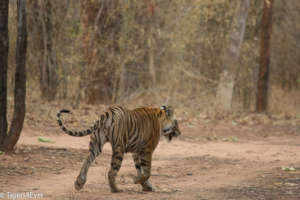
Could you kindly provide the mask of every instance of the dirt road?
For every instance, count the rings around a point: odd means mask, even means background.
[[[42,194],[44,199],[78,200],[85,199],[181,199],[219,200],[225,199],[232,200],[277,199],[292,200],[300,199],[299,189],[300,185],[300,132],[295,128],[286,127],[274,137],[270,135],[265,135],[258,131],[254,135],[251,127],[235,127],[231,129],[229,125],[221,125],[217,126],[207,125],[204,129],[200,124],[192,127],[183,127],[181,138],[170,143],[162,140],[154,154],[151,181],[156,188],[156,192],[142,192],[140,186],[133,184],[132,178],[135,174],[135,169],[130,154],[126,155],[117,180],[119,187],[124,192],[115,194],[110,193],[107,178],[107,174],[110,162],[111,150],[109,143],[105,146],[103,154],[98,157],[94,165],[90,168],[86,185],[80,192],[74,191],[73,184],[79,172],[83,160],[87,154],[89,137],[81,138],[75,138],[62,134],[45,133],[28,130],[24,130],[18,146],[17,154],[11,156],[7,155],[0,156],[0,193],[4,199],[12,199],[13,196],[8,196],[7,192],[15,193],[28,192],[35,194]],[[37,141],[39,136],[48,138],[54,143],[44,143]],[[264,128],[264,132],[278,130],[274,126],[270,129]],[[213,128],[215,133],[210,133]],[[287,135],[285,130],[289,130]]]

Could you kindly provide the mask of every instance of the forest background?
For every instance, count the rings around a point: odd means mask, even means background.
[[[30,125],[33,114],[42,121],[55,121],[55,112],[64,106],[73,109],[96,109],[95,113],[111,104],[121,104],[129,107],[170,104],[176,107],[182,118],[186,116],[223,118],[216,105],[216,97],[221,73],[227,64],[224,55],[231,44],[228,38],[239,9],[240,0],[151,0],[147,1],[127,0],[116,0],[112,1],[102,0],[64,0],[28,0],[26,5],[28,41],[26,65],[27,71],[27,92],[26,97],[28,114],[25,120]],[[267,112],[271,114],[298,117],[300,112],[300,96],[299,89],[300,81],[299,28],[300,3],[295,0],[276,1],[273,8],[270,72],[268,83],[268,103]],[[239,113],[247,113],[255,111],[259,68],[261,31],[264,0],[251,0],[245,30],[242,40],[235,75],[235,81],[231,104],[230,114]],[[13,109],[13,95],[16,55],[17,11],[16,0],[10,0],[9,27],[10,44],[8,62],[8,102],[9,110]]]

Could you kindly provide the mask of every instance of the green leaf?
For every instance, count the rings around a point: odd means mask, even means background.
[[[50,143],[54,143],[54,141],[52,141],[49,139],[41,137],[38,137],[38,141],[41,142]]]
[[[6,152],[0,151],[0,155],[4,155],[5,153]]]
[[[293,167],[286,167],[282,166],[281,169],[281,170],[286,171],[295,171],[297,170]]]

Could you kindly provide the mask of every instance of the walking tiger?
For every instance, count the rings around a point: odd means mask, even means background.
[[[108,173],[109,184],[111,192],[121,192],[116,185],[115,178],[121,166],[124,154],[130,152],[133,158],[137,172],[137,176],[133,179],[135,184],[141,184],[144,191],[154,191],[154,188],[148,180],[151,174],[152,155],[158,143],[161,136],[166,137],[168,141],[171,141],[173,137],[178,137],[181,133],[178,126],[178,123],[174,116],[174,109],[170,106],[163,106],[159,108],[154,108],[146,107],[130,110],[120,106],[113,106],[108,109],[102,114],[99,117],[95,124],[86,130],[82,131],[71,131],[64,126],[61,118],[61,114],[71,112],[68,110],[61,110],[57,115],[57,120],[59,125],[64,132],[69,135],[79,137],[90,135],[89,154],[85,160],[78,176],[74,184],[76,190],[80,190],[84,185],[87,179],[87,173],[90,166],[94,160],[102,151],[104,144],[108,142],[111,144],[113,152],[111,162],[111,166]]]

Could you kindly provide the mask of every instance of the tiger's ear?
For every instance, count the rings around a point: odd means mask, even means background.
[[[162,106],[161,105],[160,110],[165,110],[166,112],[167,107],[166,106]]]
[[[167,117],[172,118],[174,114],[174,110],[172,106],[161,106],[160,109],[165,111],[167,116]]]

